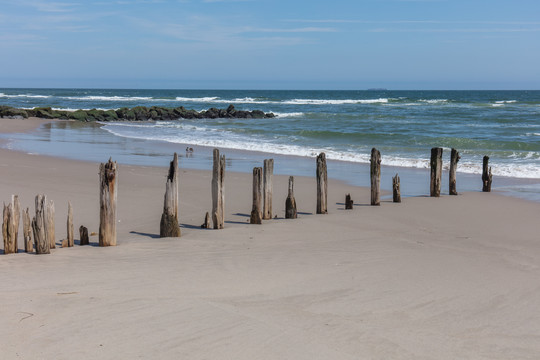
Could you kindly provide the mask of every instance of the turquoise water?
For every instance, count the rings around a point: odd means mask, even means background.
[[[50,143],[43,147],[43,139],[35,141],[27,138],[12,141],[9,146],[31,152],[52,153],[53,149],[65,147],[72,142],[79,142],[68,154],[63,150],[55,150],[61,155],[85,159],[99,153],[108,158],[113,148],[130,163],[168,162],[172,150],[181,152],[188,145],[196,148],[195,159],[184,159],[188,166],[205,168],[210,148],[217,147],[231,155],[239,171],[251,171],[249,167],[265,157],[283,157],[283,173],[295,172],[312,176],[311,159],[320,152],[326,152],[329,162],[333,161],[337,178],[349,178],[363,173],[373,146],[381,151],[383,166],[401,173],[422,174],[428,169],[431,146],[444,147],[444,166],[448,166],[450,148],[455,147],[461,154],[458,173],[467,189],[476,189],[483,156],[489,155],[494,176],[499,178],[499,188],[518,186],[523,193],[536,193],[536,179],[540,179],[540,91],[263,91],[197,90],[4,89],[0,89],[0,104],[26,108],[45,106],[62,109],[112,109],[142,105],[172,107],[183,106],[197,110],[233,105],[240,110],[258,109],[277,114],[275,119],[213,119],[166,121],[142,123],[106,123],[101,129],[76,126],[60,129],[56,125],[42,130]],[[361,185],[366,185],[366,180],[353,180]],[[102,145],[96,145],[101,139],[107,139]],[[424,186],[423,174],[418,182]],[[69,132],[70,140],[61,135]]]

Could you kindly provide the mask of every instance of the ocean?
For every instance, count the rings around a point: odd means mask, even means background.
[[[130,123],[126,122],[106,123],[99,126],[84,124],[53,124],[39,130],[37,134],[12,137],[6,146],[14,149],[87,160],[107,160],[110,155],[126,163],[150,165],[167,165],[173,150],[184,156],[183,166],[206,169],[211,160],[210,151],[214,146],[229,156],[229,164],[233,170],[247,172],[262,159],[270,157],[282,159],[283,167],[276,166],[276,173],[313,176],[313,157],[324,151],[329,162],[329,176],[358,185],[369,185],[369,175],[363,176],[373,147],[381,151],[383,168],[389,176],[397,172],[407,174],[415,179],[425,176],[429,166],[430,149],[435,146],[444,148],[444,164],[448,166],[451,148],[456,148],[462,157],[458,165],[458,182],[463,179],[462,191],[479,189],[483,155],[489,155],[494,177],[494,188],[527,197],[540,198],[540,91],[403,91],[381,90],[339,91],[185,90],[53,89],[0,89],[0,104],[21,108],[48,106],[57,109],[113,109],[138,106],[184,107],[201,111],[212,107],[225,108],[232,103],[239,110],[260,110],[274,113],[277,117],[270,119],[202,119]],[[427,181],[416,181],[409,194],[415,196],[421,194]],[[183,154],[187,145],[195,149],[193,156]]]

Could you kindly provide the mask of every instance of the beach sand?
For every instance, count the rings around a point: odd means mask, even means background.
[[[93,246],[58,247],[66,233],[67,202],[72,201],[77,242],[79,224],[96,233],[99,227],[98,164],[27,154],[0,149],[0,195],[5,202],[18,193],[22,207],[34,212],[34,195],[44,193],[55,202],[57,247],[50,255],[18,254],[0,255],[1,306],[0,311],[0,358],[5,359],[428,359],[538,359],[540,355],[540,255],[539,224],[540,204],[490,193],[475,192],[438,198],[412,197],[397,205],[385,200],[377,207],[369,206],[369,190],[329,179],[329,215],[315,215],[316,179],[295,177],[295,194],[300,214],[297,220],[283,220],[288,177],[274,176],[274,212],[279,218],[250,226],[252,174],[227,172],[225,177],[226,229],[208,230],[199,227],[211,205],[211,171],[180,170],[180,215],[182,238],[158,238],[167,168],[119,165],[118,186],[118,247],[97,248],[97,235],[89,238]],[[43,120],[0,120],[0,133],[27,131],[39,125]],[[353,211],[344,210],[344,195],[350,192],[356,204]],[[20,230],[19,249],[24,247]]]

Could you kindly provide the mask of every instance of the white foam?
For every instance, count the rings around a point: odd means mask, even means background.
[[[105,101],[151,101],[156,100],[151,97],[135,97],[113,96],[84,96],[80,97],[76,96],[75,97],[71,96],[66,96],[68,97],[61,97],[62,99],[75,100],[82,100]],[[160,101],[165,101],[162,99],[160,99]]]
[[[344,99],[340,100],[332,99],[298,99],[286,100],[282,102],[283,104],[298,105],[333,105],[356,104],[369,104],[384,103],[388,103],[388,98],[380,98],[378,99]]]
[[[214,102],[220,98],[217,97],[202,97],[194,98],[180,97],[176,97],[176,101],[191,102]]]
[[[13,95],[9,95],[2,93],[0,93],[0,97],[7,98],[49,98],[52,96],[39,95],[23,94]]]
[[[301,112],[282,113],[276,112],[272,112],[275,116],[279,118],[294,117],[301,117],[305,115],[305,113]]]

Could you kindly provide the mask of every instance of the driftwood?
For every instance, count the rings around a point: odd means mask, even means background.
[[[398,174],[397,174],[392,178],[393,188],[393,202],[396,203],[401,203],[400,181]]]
[[[327,171],[326,156],[324,152],[318,155],[316,160],[317,168],[316,172],[317,186],[317,203],[316,214],[328,214],[327,205]]]
[[[27,208],[23,213],[23,234],[25,249],[25,253],[29,253],[33,252],[34,248],[32,240],[32,228],[30,216],[29,212],[29,208]]]
[[[47,233],[45,229],[46,218],[45,217],[47,199],[46,195],[38,194],[35,199],[35,216],[32,221],[32,225],[34,240],[34,245],[36,254],[50,254],[50,243],[47,237]]]
[[[430,163],[431,167],[430,190],[430,197],[439,197],[441,189],[442,164],[442,158],[443,148],[431,148],[431,158]]]
[[[254,167],[253,170],[253,194],[252,198],[253,200],[252,205],[252,209],[250,217],[250,224],[262,224],[262,217],[263,217],[261,205],[262,195],[262,167]]]
[[[166,184],[166,189],[164,197],[164,205],[160,225],[160,237],[180,237],[181,235],[178,218],[178,157],[177,153],[174,153],[173,159],[170,163]]]
[[[491,192],[492,176],[491,166],[490,168],[489,165],[489,156],[484,156],[483,159],[483,165],[482,180],[483,184],[482,191],[485,192]]]
[[[206,212],[205,218],[203,224],[202,223],[201,228],[206,229],[208,229],[210,226],[210,216],[208,212]]]
[[[4,244],[4,254],[17,253],[18,251],[18,233],[20,218],[20,207],[19,200],[17,195],[12,195],[12,201],[6,206],[4,203],[3,214],[3,227],[2,225]]]
[[[224,205],[225,207],[224,190],[225,162],[225,155],[220,156],[219,149],[213,149],[213,165],[212,188],[212,213],[213,229],[224,229]]]
[[[449,195],[458,195],[457,191],[456,182],[456,178],[457,164],[461,158],[458,151],[452,147],[451,151],[451,155],[449,173]]]
[[[54,203],[51,199],[50,201],[45,203],[45,227],[46,237],[48,240],[50,245],[50,249],[54,249],[56,247],[55,230],[55,208]]]
[[[291,176],[289,177],[288,194],[285,206],[285,218],[288,219],[296,219],[297,217],[297,210],[296,203],[294,195],[294,178],[295,177]]]
[[[272,219],[272,206],[273,184],[273,179],[274,159],[264,159],[263,176],[263,219],[267,220]]]
[[[110,160],[106,163],[101,163],[99,175],[100,177],[100,216],[99,239],[99,246],[115,246],[117,238],[116,229],[116,214],[117,192],[117,163]]]
[[[89,245],[89,241],[88,230],[85,226],[82,225],[79,227],[80,241],[79,245]]]
[[[66,241],[67,239],[66,246],[69,247],[73,247],[74,243],[74,234],[73,215],[73,211],[72,207],[71,202],[68,202],[68,206],[67,225],[67,236]],[[64,248],[64,243],[63,246]]]
[[[345,208],[346,210],[353,209],[353,205],[354,201],[351,199],[351,195],[350,194],[346,194],[345,201]]]
[[[380,152],[376,149],[372,147],[370,165],[371,190],[371,204],[376,206],[380,205],[380,181],[381,171],[380,167],[381,161],[381,157]]]

